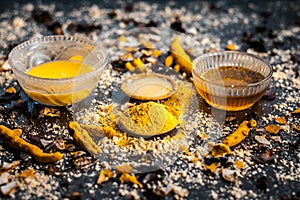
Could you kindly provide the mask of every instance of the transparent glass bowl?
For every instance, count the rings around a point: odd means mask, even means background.
[[[250,107],[262,97],[267,89],[271,80],[272,74],[272,67],[264,60],[256,56],[246,53],[225,51],[223,52],[218,52],[205,54],[193,60],[194,68],[192,72],[194,83],[198,92],[203,99],[211,106],[222,110],[233,111],[237,111],[246,109]]]
[[[15,47],[9,54],[9,62],[15,75],[15,77],[24,91],[33,99],[43,104],[53,106],[63,106],[77,102],[87,97],[96,87],[101,74],[109,62],[108,55],[105,49],[103,48],[95,42],[85,38],[69,36],[45,36],[31,39]],[[30,75],[26,73],[31,68],[46,62],[64,60],[68,60],[74,56],[81,56],[83,63],[92,67],[93,71],[84,74],[69,78],[43,78]]]

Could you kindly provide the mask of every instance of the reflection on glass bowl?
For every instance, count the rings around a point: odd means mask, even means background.
[[[267,89],[271,80],[272,74],[272,67],[264,60],[256,56],[249,54],[238,52],[228,52],[224,52],[208,53],[196,58],[194,62],[194,69],[192,72],[194,83],[199,94],[211,106],[222,110],[235,111],[243,110],[249,108],[261,98]]]
[[[53,106],[63,106],[77,102],[85,98],[93,91],[97,84],[103,71],[109,62],[107,51],[95,42],[84,38],[69,36],[45,36],[43,37],[37,37],[20,44],[13,49],[9,55],[9,62],[18,81],[23,90],[33,99],[43,104]],[[34,68],[46,64],[48,68],[41,71],[39,75],[29,72]],[[62,75],[68,73],[74,74],[67,77],[51,75],[54,71],[62,71]],[[87,65],[90,69],[83,73],[84,69]],[[74,65],[77,65],[77,71],[73,69]]]

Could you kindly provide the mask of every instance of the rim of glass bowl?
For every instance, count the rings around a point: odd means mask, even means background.
[[[47,36],[35,37],[21,43],[14,48],[13,48],[11,52],[9,53],[8,58],[9,63],[13,70],[20,74],[22,74],[23,78],[38,79],[38,80],[48,82],[59,81],[59,83],[67,83],[71,81],[74,82],[79,81],[83,79],[87,79],[92,77],[96,74],[103,71],[108,64],[110,60],[109,55],[106,49],[96,42],[91,40],[87,38],[76,36],[54,35],[50,35],[52,36]],[[80,75],[72,77],[66,78],[47,78],[39,77],[28,74],[24,71],[20,70],[17,66],[14,65],[15,61],[13,61],[13,57],[18,54],[21,50],[27,47],[27,45],[36,43],[41,42],[41,43],[46,42],[59,42],[61,41],[72,41],[80,43],[89,45],[93,47],[92,52],[97,46],[101,46],[101,55],[102,53],[104,59],[102,63],[99,63],[100,67],[96,67],[93,71]]]
[[[210,80],[205,78],[201,75],[196,72],[195,67],[199,60],[202,60],[212,56],[215,56],[223,54],[240,54],[245,56],[249,56],[258,60],[266,64],[268,67],[270,71],[268,75],[262,80],[258,82],[254,83],[248,83],[242,86],[238,85],[233,86],[235,87],[229,87],[232,88],[236,88],[253,87],[257,86],[267,81],[272,77],[273,71],[272,67],[268,62],[261,58],[255,55],[243,52],[225,51],[220,51],[218,52],[213,52],[204,54],[198,57],[193,61],[194,69],[192,70],[192,74],[198,78],[209,84],[219,86],[223,86],[222,84],[218,84],[213,81]]]

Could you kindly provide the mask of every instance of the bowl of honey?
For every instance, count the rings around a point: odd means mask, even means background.
[[[33,38],[18,45],[9,53],[9,62],[12,68],[13,72],[21,87],[28,96],[40,103],[51,106],[65,106],[85,99],[95,88],[103,71],[109,63],[109,57],[105,49],[100,46],[97,42],[85,38],[70,36],[46,36]]]
[[[256,102],[260,100],[268,88],[272,77],[272,68],[268,62],[257,56],[248,53],[229,51],[225,51],[221,52],[208,53],[200,56],[193,61],[194,67],[192,74],[195,87],[202,98],[211,106],[218,109],[229,111],[237,111],[244,110],[253,106]]]

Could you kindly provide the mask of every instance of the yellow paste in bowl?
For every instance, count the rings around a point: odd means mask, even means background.
[[[27,71],[27,74],[38,77],[43,78],[69,78],[88,73],[88,72],[92,72],[94,69],[90,66],[77,61],[68,60],[64,61],[55,61],[44,63],[40,65],[34,67]]]
[[[93,87],[90,87],[76,91],[76,83],[74,83],[70,82],[63,85],[57,84],[54,83],[46,86],[38,91],[31,88],[23,88],[24,90],[30,97],[39,102],[48,105],[59,106],[63,106],[79,101],[88,96],[93,89]],[[58,79],[72,78],[73,77],[91,72],[95,69],[90,66],[85,64],[76,59],[71,59],[69,60],[53,61],[41,64],[34,67],[27,71],[27,74],[41,78]],[[35,85],[31,87],[36,87]],[[93,85],[96,86],[96,83]]]

